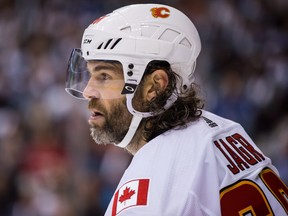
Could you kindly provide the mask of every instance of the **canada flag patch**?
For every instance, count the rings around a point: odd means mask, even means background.
[[[118,189],[114,195],[112,211],[112,216],[116,216],[117,215],[124,210],[130,207],[137,206],[143,206],[147,205],[148,201],[148,194],[150,179],[136,179],[127,182]]]

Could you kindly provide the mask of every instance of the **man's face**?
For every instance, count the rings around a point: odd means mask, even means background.
[[[89,123],[91,127],[91,135],[97,144],[110,144],[114,143],[117,144],[121,142],[128,130],[132,117],[126,106],[126,100],[125,96],[121,94],[124,84],[124,79],[121,64],[101,61],[90,61],[87,65],[91,77],[82,95],[88,99],[89,99],[89,108],[91,115],[89,119]]]

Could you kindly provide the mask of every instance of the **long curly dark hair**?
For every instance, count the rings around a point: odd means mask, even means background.
[[[184,127],[190,122],[197,120],[202,114],[201,110],[204,106],[204,102],[202,98],[198,95],[198,86],[192,83],[190,87],[187,87],[180,92],[176,93],[178,97],[175,103],[169,108],[163,112],[155,116],[144,119],[141,124],[144,124],[144,137],[147,142],[159,135],[171,129],[179,129]],[[167,73],[169,80],[168,85],[164,92],[159,92],[156,98],[152,101],[141,105],[147,108],[149,112],[157,113],[162,110],[167,100],[176,89],[177,83],[181,83],[182,81],[181,77],[171,69],[171,67],[169,63],[165,61],[151,61],[148,65],[144,74],[144,77],[154,72],[155,70],[162,69]]]

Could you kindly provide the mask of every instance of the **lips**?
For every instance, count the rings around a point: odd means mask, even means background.
[[[91,114],[92,117],[103,116],[103,114],[97,111],[92,111]]]
[[[89,123],[92,124],[97,124],[97,125],[102,122],[104,120],[105,114],[105,109],[101,104],[97,103],[97,100],[93,100],[89,101],[88,108],[90,112]],[[100,122],[99,121],[100,119]]]
[[[104,114],[98,110],[96,109],[90,109],[90,116],[88,122],[91,125],[96,125],[103,124],[100,122],[102,122],[104,118]]]

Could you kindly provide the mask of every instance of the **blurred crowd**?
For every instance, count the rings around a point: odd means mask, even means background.
[[[71,98],[64,90],[67,64],[71,50],[80,46],[83,31],[92,21],[116,8],[133,3],[140,3],[146,1],[116,0],[74,0],[70,1],[60,0],[0,0],[0,216],[99,216],[103,214],[122,174],[131,161],[131,156],[121,149],[113,146],[97,146],[89,136],[87,102]],[[288,183],[288,7],[288,0],[169,0],[165,3],[181,10],[194,21],[202,40],[202,50],[196,67],[196,82],[200,84],[201,92],[206,101],[206,109],[241,123],[260,148],[272,159],[284,181]],[[155,0],[155,3],[165,2]]]

